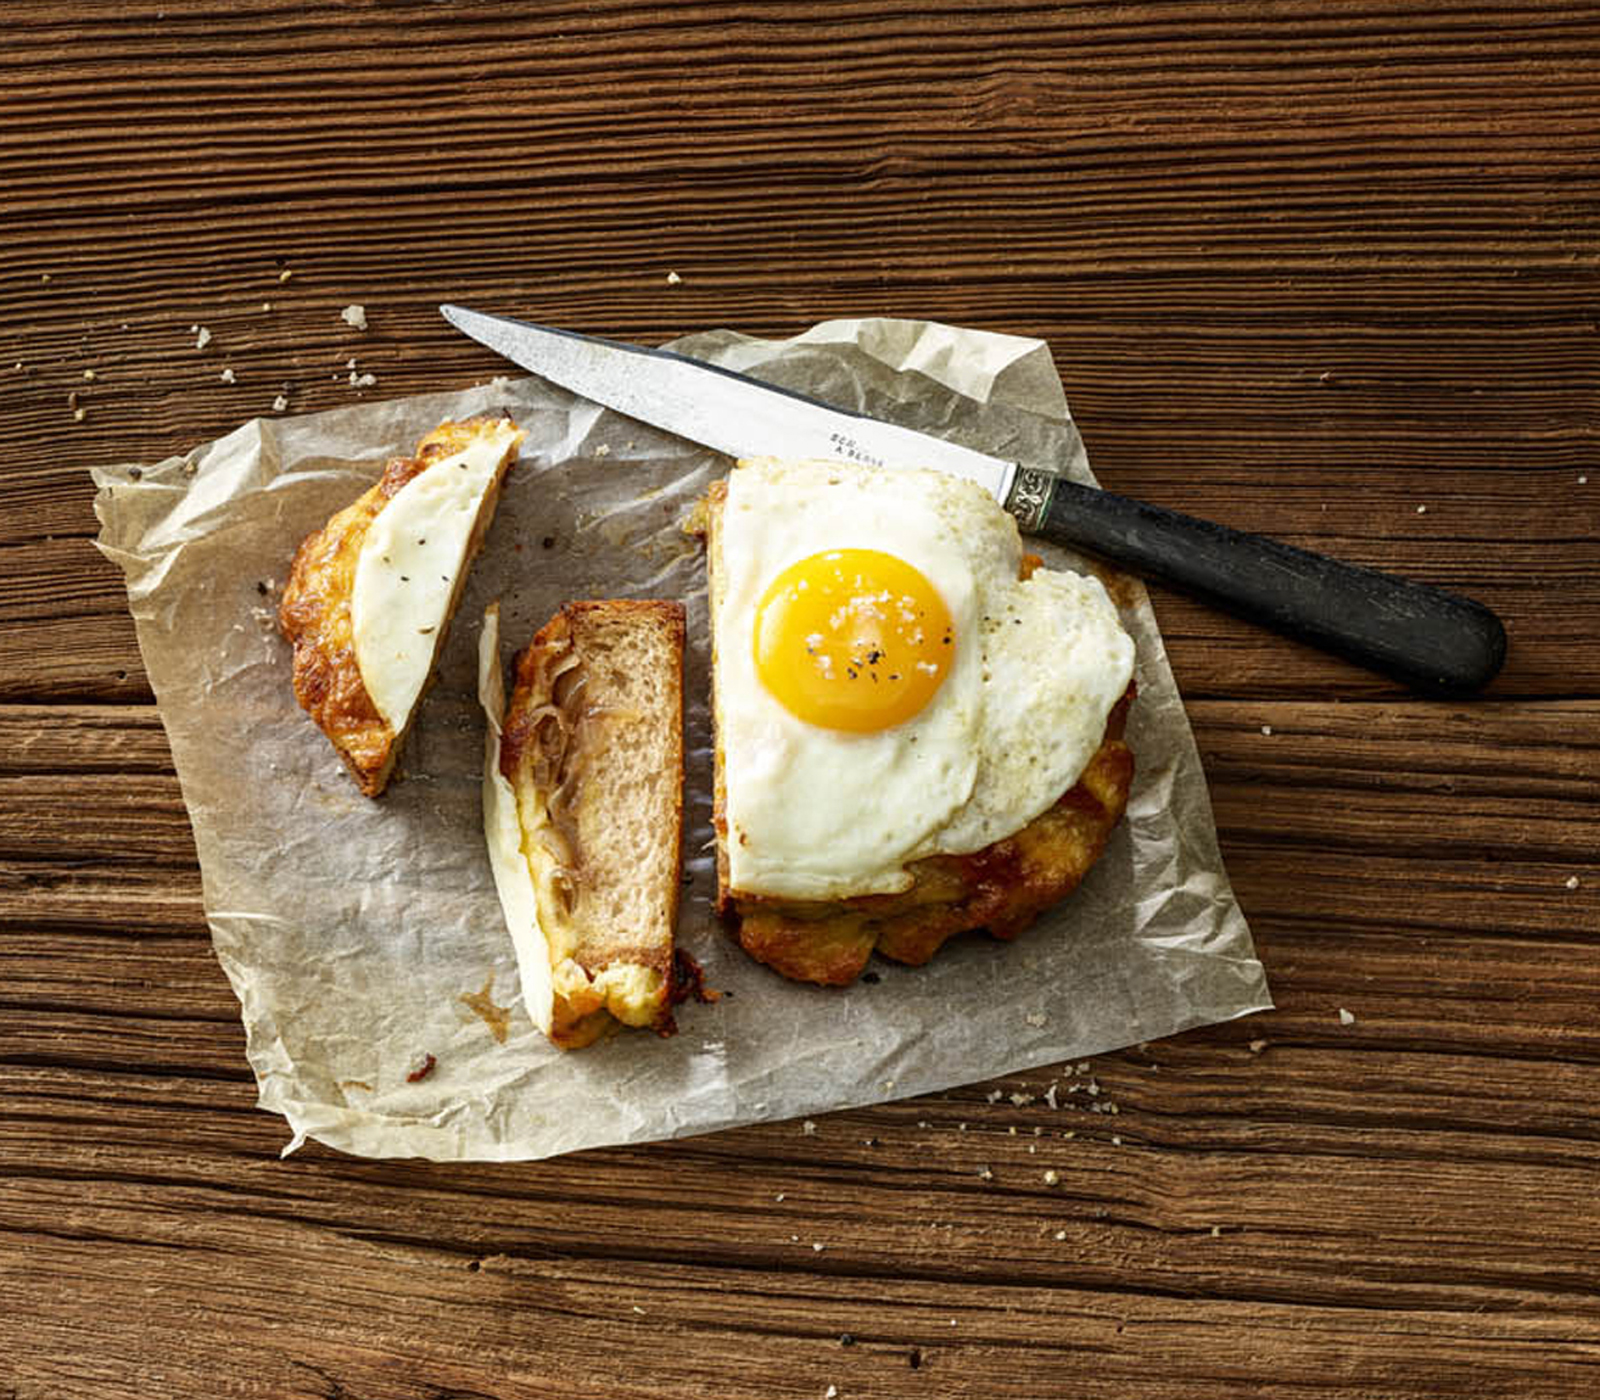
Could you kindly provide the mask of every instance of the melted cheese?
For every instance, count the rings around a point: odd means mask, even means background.
[[[431,672],[478,518],[516,429],[507,422],[502,431],[486,432],[460,452],[434,463],[401,488],[371,523],[356,566],[350,609],[354,650],[362,681],[380,716],[396,732],[403,730]]]
[[[485,836],[493,877],[518,960],[524,1004],[535,1025],[547,1036],[552,1029],[554,988],[548,945],[541,927],[532,873],[524,852],[515,792],[500,771],[500,741],[506,701],[499,657],[499,611],[497,602],[486,611],[479,644],[479,698],[487,718],[483,804]]]

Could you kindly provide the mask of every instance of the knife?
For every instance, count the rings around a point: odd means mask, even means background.
[[[1009,462],[924,433],[848,411],[684,355],[443,305],[442,315],[464,333],[552,383],[606,407],[732,457],[829,458],[886,467],[935,468],[978,483],[1014,516],[1024,533],[1093,553],[1278,633],[1315,645],[1431,694],[1466,693],[1487,685],[1503,664],[1507,640],[1500,619],[1480,603],[1449,592],[1079,484],[1040,464]]]

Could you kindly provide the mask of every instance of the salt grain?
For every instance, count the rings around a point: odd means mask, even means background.
[[[1355,1015],[1348,1010],[1341,1007],[1338,1012],[1340,1024],[1346,1026],[1354,1024],[1356,1020]]]

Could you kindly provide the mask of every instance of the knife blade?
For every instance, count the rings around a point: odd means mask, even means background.
[[[1480,689],[1500,671],[1507,647],[1504,627],[1492,611],[1471,598],[1073,482],[1044,464],[1010,462],[925,433],[856,413],[675,352],[570,332],[446,304],[440,311],[458,329],[522,367],[584,398],[732,457],[830,458],[888,468],[933,468],[978,483],[1015,517],[1024,532],[1110,560],[1267,628],[1334,653],[1428,693],[1459,694]]]

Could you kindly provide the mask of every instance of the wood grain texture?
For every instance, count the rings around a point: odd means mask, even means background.
[[[1600,1392],[1600,647],[1600,19],[1589,6],[1360,0],[1348,5],[936,3],[337,3],[14,3],[0,60],[0,1172],[0,1397],[825,1397],[1304,1398],[1577,1397]],[[438,320],[441,299],[645,342],[711,326],[784,336],[831,315],[917,315],[1048,339],[1100,478],[1113,489],[1474,594],[1506,617],[1512,654],[1485,701],[1440,705],[1164,593],[1156,604],[1205,763],[1227,862],[1279,1001],[1274,1013],[1077,1064],[873,1109],[518,1167],[361,1162],[313,1146],[280,1163],[283,1123],[257,1110],[234,998],[210,950],[193,842],[115,568],[97,555],[87,467],[180,454],[287,399],[292,413],[486,380],[503,365]],[[365,334],[339,319],[348,302],[367,306]]]

